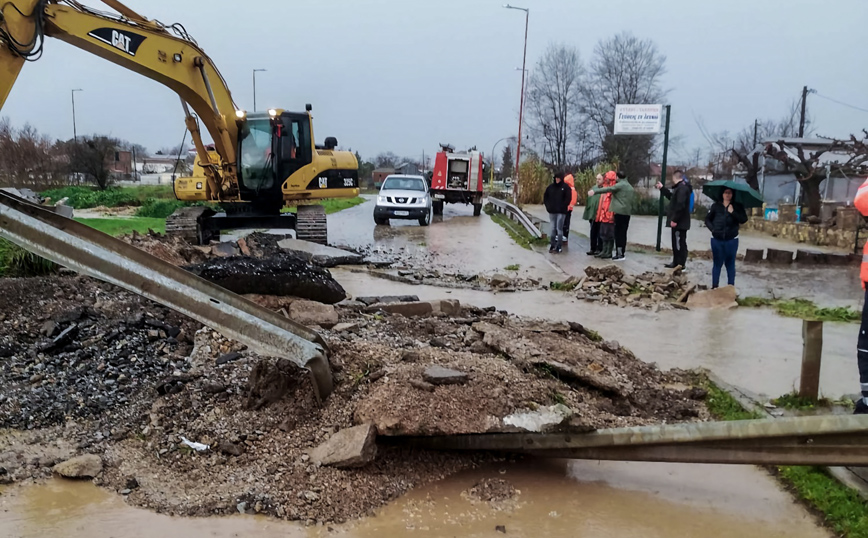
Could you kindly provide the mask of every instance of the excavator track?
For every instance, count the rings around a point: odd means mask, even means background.
[[[203,218],[207,218],[214,215],[214,211],[206,207],[184,207],[177,210],[166,219],[166,234],[171,237],[178,237],[186,241],[191,244],[198,245],[207,244],[211,238],[210,235],[201,224]]]
[[[324,207],[320,205],[298,205],[296,228],[296,239],[327,245],[328,240],[327,233],[327,219]]]

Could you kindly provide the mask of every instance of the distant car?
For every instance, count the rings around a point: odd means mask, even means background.
[[[432,202],[428,190],[428,184],[423,176],[411,175],[389,175],[384,181],[379,193],[374,210],[374,219],[376,224],[381,225],[388,224],[390,219],[418,220],[420,226],[429,226],[432,216]]]

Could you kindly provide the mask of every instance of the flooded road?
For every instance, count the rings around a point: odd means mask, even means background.
[[[502,525],[509,536],[676,537],[776,537],[801,538],[830,536],[765,473],[749,466],[729,466],[567,461],[529,461],[462,473],[415,491],[380,509],[375,517],[332,527],[309,527],[252,515],[202,519],[170,517],[127,506],[119,496],[100,490],[89,482],[51,481],[44,485],[8,489],[0,494],[0,536],[20,538],[59,536],[70,538],[145,538],[171,536],[190,538],[256,536],[261,538],[343,536],[350,538],[414,535],[436,538],[457,536],[490,537],[503,535],[495,529]],[[469,499],[465,492],[483,478],[507,480],[518,491],[513,499],[492,503]]]
[[[532,271],[535,276],[546,281],[564,279],[563,273],[543,257],[537,256],[532,252],[519,246],[495,223],[486,215],[472,217],[472,206],[449,204],[445,206],[443,215],[435,217],[430,226],[421,228],[417,222],[394,220],[387,226],[374,225],[372,214],[374,205],[371,201],[329,216],[329,243],[336,245],[343,245],[358,249],[369,249],[376,253],[388,255],[401,253],[404,259],[415,259],[421,267],[472,274],[503,272],[505,267],[517,264],[525,271]]]

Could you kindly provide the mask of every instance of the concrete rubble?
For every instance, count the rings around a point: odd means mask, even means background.
[[[691,285],[685,275],[678,269],[661,272],[647,272],[636,276],[625,274],[620,267],[613,265],[599,267],[589,267],[585,269],[586,276],[578,279],[572,277],[557,287],[567,290],[573,289],[577,298],[585,301],[624,307],[629,306],[647,309],[662,309],[685,308],[681,303],[684,294]]]
[[[364,257],[359,254],[336,248],[307,241],[292,239],[284,239],[276,243],[279,247],[293,253],[315,265],[328,268],[348,264],[358,264],[362,263]]]
[[[328,440],[312,450],[310,454],[311,459],[314,463],[341,468],[351,468],[362,467],[374,461],[377,452],[376,439],[376,428],[371,424],[364,424],[341,430],[333,434]]]
[[[93,478],[99,475],[102,471],[103,465],[100,457],[91,453],[86,455],[78,456],[57,464],[53,467],[53,471],[59,475],[66,478]]]

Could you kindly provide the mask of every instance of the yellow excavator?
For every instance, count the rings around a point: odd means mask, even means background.
[[[222,230],[246,228],[292,228],[299,239],[327,243],[327,226],[324,208],[314,202],[329,198],[346,198],[359,196],[358,163],[353,153],[336,150],[337,140],[329,136],[322,145],[315,145],[310,104],[301,112],[290,112],[279,109],[248,113],[236,106],[225,81],[214,64],[181,24],[167,24],[148,19],[116,0],[100,0],[116,13],[101,12],[71,0],[7,0],[0,5],[0,110],[26,61],[36,61],[42,54],[45,37],[57,38],[163,84],[178,94],[197,155],[192,177],[179,178],[174,181],[174,193],[179,200],[214,202],[220,213],[207,206],[182,208],[167,219],[167,232],[203,244]],[[213,139],[213,145],[206,145],[201,138],[200,121]],[[280,212],[288,204],[298,205],[297,214]]]

